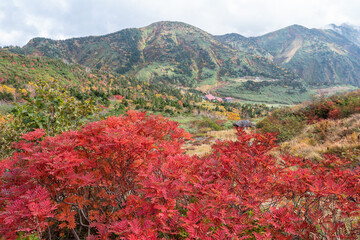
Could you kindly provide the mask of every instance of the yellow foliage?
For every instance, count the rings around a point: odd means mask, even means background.
[[[0,83],[0,92],[11,93],[11,94],[15,94],[16,90],[15,88],[9,87],[5,85],[1,85]]]
[[[232,112],[227,112],[227,116],[228,120],[240,120],[240,118],[239,114]]]
[[[226,112],[226,110],[224,106],[218,106],[218,109],[221,111]]]
[[[5,123],[7,121],[8,117],[7,115],[0,115],[0,124]]]
[[[20,89],[20,91],[23,95],[27,95],[28,93],[29,92],[25,89]]]
[[[167,97],[171,100],[177,100],[179,99],[173,96],[169,96]]]

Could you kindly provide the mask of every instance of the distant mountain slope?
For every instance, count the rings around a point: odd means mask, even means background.
[[[256,50],[250,51],[245,47],[241,50],[224,43],[203,30],[181,22],[158,22],[146,27],[138,29],[126,29],[115,33],[102,36],[77,38],[60,41],[41,38],[32,39],[23,49],[27,53],[63,59],[72,63],[77,63],[94,68],[105,70],[113,70],[119,73],[134,76],[142,80],[151,80],[168,82],[188,86],[195,86],[202,82],[213,84],[221,78],[232,78],[244,76],[261,76],[275,78],[296,78],[295,74],[286,71],[275,64],[269,59],[258,54]]]
[[[60,81],[58,82],[68,86],[78,86],[87,81],[94,72],[85,71],[85,68],[74,64],[70,65],[56,59],[51,59],[44,57],[36,57],[26,56],[19,54],[15,54],[4,50],[0,50],[0,83],[19,89],[24,88],[31,82],[35,82],[40,79],[48,79],[52,78]],[[106,76],[102,77],[106,79]]]
[[[346,84],[360,85],[360,48],[352,42],[343,36],[331,30],[309,29],[298,25],[294,25],[259,37],[250,38],[259,46],[271,54],[274,62],[292,70],[311,85],[323,85]]]
[[[23,101],[21,95],[34,92],[34,84],[41,80],[46,80],[55,79],[56,83],[63,86],[70,91],[72,95],[81,100],[91,97],[98,100],[101,104],[105,105],[109,104],[109,98],[113,99],[117,95],[118,98],[124,98],[130,106],[134,108],[138,105],[143,107],[146,103],[150,110],[157,111],[165,111],[167,107],[170,109],[176,105],[180,110],[184,108],[179,105],[179,100],[185,106],[189,107],[202,100],[201,96],[195,91],[188,91],[171,86],[156,83],[152,84],[145,83],[119,74],[93,69],[86,68],[76,64],[67,64],[57,59],[52,59],[45,57],[40,57],[26,56],[19,54],[15,54],[5,50],[0,50],[0,106],[4,103]]]
[[[239,34],[235,33],[230,33],[232,34],[228,34],[215,36],[215,38],[224,43],[227,44],[233,48],[237,49],[247,54],[251,55],[255,55],[267,58],[271,60],[273,59],[273,56],[268,52],[264,49],[258,46],[258,44],[253,40],[249,38],[247,38]]]
[[[330,25],[326,27],[326,28],[334,31],[338,33],[354,43],[359,46],[360,46],[360,28],[359,26],[355,26],[348,24],[343,24],[339,26],[338,26],[334,24],[330,24]]]

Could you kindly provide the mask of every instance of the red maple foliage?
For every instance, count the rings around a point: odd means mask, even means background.
[[[119,95],[114,95],[114,98],[117,100],[122,100],[125,98],[123,96]]]
[[[87,125],[78,131],[69,131],[53,137],[44,137],[41,130],[27,134],[17,146],[19,151],[10,158],[0,162],[0,234],[8,239],[15,239],[17,232],[36,233],[40,238],[53,239],[65,238],[80,239],[263,239],[310,239],[356,238],[359,234],[359,209],[360,194],[359,169],[336,157],[328,156],[326,161],[319,163],[288,156],[281,161],[267,154],[274,146],[275,136],[271,134],[248,134],[239,128],[237,141],[219,141],[213,145],[212,153],[202,158],[186,156],[181,148],[185,139],[190,137],[173,122],[143,113],[129,111],[126,116],[114,117]]]

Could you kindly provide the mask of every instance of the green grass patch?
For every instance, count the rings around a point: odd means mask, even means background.
[[[196,135],[200,135],[204,134],[209,131],[217,131],[229,129],[233,128],[232,124],[233,124],[234,121],[223,120],[215,118],[202,116],[186,115],[180,115],[178,116],[168,118],[172,121],[178,122],[180,124],[179,127],[192,134]]]
[[[208,85],[214,85],[216,83],[217,79],[217,73],[218,69],[216,67],[214,70],[206,68],[203,68],[202,71],[202,78],[199,84],[199,86]]]
[[[180,124],[179,127],[184,129],[186,131],[193,134],[197,132],[197,128],[195,127],[193,123],[196,121],[201,120],[202,118],[201,116],[187,115],[179,115],[181,116],[170,117],[169,119],[172,121],[178,122]]]
[[[15,106],[13,104],[7,103],[0,103],[0,113],[7,113],[11,112],[12,108],[13,110]]]
[[[223,96],[228,96],[243,100],[248,103],[263,103],[268,104],[287,105],[291,105],[303,102],[311,98],[311,96],[314,92],[306,88],[302,88],[300,89],[289,86],[277,84],[277,82],[272,82],[268,85],[263,85],[260,83],[255,83],[257,86],[253,89],[250,88],[247,83],[237,82],[239,83],[233,83],[220,89],[216,92]]]

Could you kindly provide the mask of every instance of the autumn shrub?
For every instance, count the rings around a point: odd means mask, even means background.
[[[14,96],[10,93],[4,92],[0,92],[0,101],[7,101],[9,102],[14,101]]]
[[[307,106],[298,111],[302,113],[307,117],[307,122],[311,123],[326,119],[339,119],[348,117],[353,114],[360,112],[360,91],[356,91],[354,92],[346,93],[332,96],[328,97],[322,97],[316,98]]]
[[[70,92],[62,86],[60,86],[56,80],[50,80],[40,80],[36,83],[34,83],[35,94],[32,96],[29,94],[23,96],[26,101],[26,104],[18,104],[16,108],[13,111],[14,115],[21,121],[23,126],[25,126],[26,130],[31,130],[41,128],[45,130],[47,134],[52,135],[75,128],[83,124],[82,120],[100,110],[99,109],[91,98],[81,101],[70,95]]]
[[[160,188],[163,183],[165,188],[172,189],[175,179],[157,183],[161,178],[168,178],[161,175],[161,167],[169,155],[176,157],[176,153],[181,153],[180,144],[186,136],[182,130],[176,128],[177,124],[166,122],[160,117],[150,117],[142,113],[128,112],[128,116],[116,118],[90,124],[78,132],[74,131],[67,132],[55,137],[47,137],[42,141],[38,141],[45,136],[44,130],[37,130],[22,137],[23,141],[18,144],[19,153],[15,153],[11,159],[1,162],[2,177],[0,203],[1,201],[0,232],[7,237],[14,237],[15,231],[36,232],[41,236],[57,238],[71,235],[82,239],[96,235],[107,236],[112,233],[125,234],[129,226],[133,226],[138,229],[134,232],[130,232],[128,236],[139,231],[143,234],[148,231],[149,236],[153,236],[159,231],[167,232],[171,228],[167,227],[166,219],[172,215],[171,211],[163,208],[162,203],[174,209],[175,203],[170,192],[163,190],[164,197],[151,197],[151,193],[157,195],[157,189],[142,185],[156,182]],[[164,214],[164,222],[152,221],[158,214]],[[138,219],[142,215],[143,220]]]
[[[210,130],[214,130],[216,131],[223,130],[225,129],[217,119],[215,119],[208,117],[203,117],[202,119],[197,121],[196,123],[197,127],[201,129],[202,128],[206,128]]]
[[[280,161],[267,154],[275,145],[275,135],[268,133],[248,133],[238,128],[238,141],[219,141],[214,144],[212,153],[201,158],[184,155],[181,146],[188,135],[178,128],[176,123],[143,113],[129,111],[126,115],[88,124],[79,130],[66,132],[53,137],[45,136],[44,130],[38,129],[23,136],[23,141],[17,144],[19,151],[8,159],[0,162],[0,233],[6,238],[15,238],[17,232],[36,234],[41,238],[53,239],[269,239],[355,239],[359,234],[359,206],[360,196],[359,169],[338,157],[328,156],[322,163],[286,156]]]
[[[67,130],[74,129],[84,124],[86,119],[92,117],[99,109],[94,101],[91,99],[80,101],[71,96],[65,87],[60,86],[56,80],[42,80],[37,83],[33,84],[35,92],[33,95],[28,94],[24,95],[25,103],[18,104],[11,110],[12,114],[5,115],[1,114],[0,117],[0,159],[7,156],[15,150],[12,146],[12,142],[16,142],[20,139],[20,135],[38,128],[43,128],[48,135],[54,135]]]
[[[247,134],[240,130],[237,142],[219,142],[213,147],[215,151],[210,158],[213,162],[222,162],[214,168],[218,170],[227,169],[226,174],[222,173],[216,175],[225,176],[225,179],[233,179],[228,184],[234,184],[226,189],[232,189],[238,197],[237,201],[242,203],[242,212],[252,213],[255,217],[247,223],[254,224],[245,231],[256,230],[253,234],[257,239],[265,239],[269,238],[278,239],[294,239],[327,238],[353,238],[359,235],[360,226],[357,218],[360,214],[358,207],[360,185],[356,180],[360,174],[359,167],[353,168],[352,163],[330,155],[326,156],[324,162],[317,162],[289,156],[283,157],[281,163],[277,163],[276,159],[268,155],[268,151],[274,147],[274,136],[267,134]]]
[[[307,126],[295,137],[289,141],[280,144],[279,148],[273,150],[272,153],[276,154],[285,153],[310,159],[321,161],[323,153],[329,153],[339,155],[337,156],[346,158],[352,161],[356,164],[358,163],[359,156],[357,156],[356,151],[360,146],[360,138],[359,134],[360,130],[360,114],[354,114],[351,116],[344,119],[331,120],[329,119],[320,121],[316,123]]]
[[[14,97],[16,93],[16,89],[5,85],[0,84],[0,101],[10,102],[14,100],[15,99]]]
[[[273,110],[269,116],[258,122],[257,127],[262,129],[263,132],[278,132],[278,142],[288,141],[300,133],[307,124],[312,124],[329,119],[342,119],[347,118],[356,113],[360,113],[360,91],[353,92],[330,96],[331,97],[323,97],[315,98],[304,106],[300,106],[293,108],[289,108],[289,107]]]
[[[12,147],[12,143],[18,141],[23,133],[25,133],[25,130],[23,130],[23,126],[20,120],[9,114],[0,114],[0,160],[3,158],[10,156],[14,151],[14,148]]]
[[[270,115],[257,123],[256,127],[261,129],[262,132],[267,132],[278,133],[277,137],[277,141],[282,142],[286,141],[291,139],[302,131],[302,129],[306,126],[305,117],[301,114],[296,114],[289,108],[280,108],[282,109],[277,109],[273,111]]]

